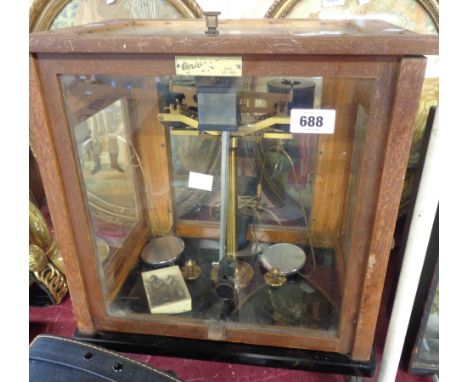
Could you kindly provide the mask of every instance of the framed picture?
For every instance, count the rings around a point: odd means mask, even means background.
[[[29,27],[31,32],[58,29],[73,26],[118,18],[137,19],[157,19],[200,18],[203,16],[203,11],[195,0],[122,0],[111,2],[106,2],[99,0],[35,0],[30,8],[30,20]]]

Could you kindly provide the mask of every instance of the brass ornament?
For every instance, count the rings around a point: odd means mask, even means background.
[[[30,243],[34,244],[41,248],[46,252],[48,251],[50,246],[52,245],[53,239],[46,222],[42,214],[36,205],[31,201],[29,201],[29,235]]]
[[[67,284],[65,278],[55,266],[49,262],[45,269],[40,272],[36,272],[35,275],[38,281],[45,285],[52,296],[56,305],[61,302],[68,292]]]
[[[62,257],[58,249],[57,243],[50,232],[49,228],[42,214],[36,205],[31,201],[29,201],[29,245],[33,244],[39,247],[59,270],[64,274],[64,266]]]
[[[29,269],[34,275],[34,280],[46,287],[53,299],[55,304],[60,303],[66,295],[68,291],[66,280],[60,271],[49,260],[47,256],[41,248],[36,245],[32,244],[29,247]]]
[[[68,292],[68,288],[63,269],[63,261],[58,250],[57,243],[50,232],[46,222],[42,214],[36,205],[30,201],[29,204],[29,262],[30,280],[42,284],[48,291],[56,304],[61,302]]]
[[[48,263],[48,259],[46,254],[44,252],[39,246],[33,244],[29,246],[29,271],[34,272],[40,272],[44,269],[45,269]]]
[[[278,268],[273,268],[266,273],[265,272],[264,279],[266,284],[272,287],[279,287],[283,285],[286,281],[286,276],[285,276],[280,272]]]
[[[195,260],[190,259],[185,262],[185,264],[181,270],[184,279],[191,281],[195,280],[199,278],[202,272],[200,267],[196,262]]]

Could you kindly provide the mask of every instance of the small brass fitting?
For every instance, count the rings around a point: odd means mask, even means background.
[[[220,12],[211,11],[209,12],[204,12],[204,13],[207,29],[204,34],[214,35],[218,35],[219,33],[218,28],[217,30],[218,24],[218,17],[220,14]]]
[[[282,274],[278,268],[273,268],[267,272],[264,276],[265,283],[270,286],[273,287],[279,287],[283,285],[286,281],[286,277]]]

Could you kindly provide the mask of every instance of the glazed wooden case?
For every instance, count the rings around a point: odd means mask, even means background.
[[[412,135],[412,128],[425,71],[425,55],[438,53],[438,36],[419,35],[379,21],[343,21],[273,20],[220,21],[218,35],[206,34],[203,20],[116,21],[30,34],[30,114],[32,143],[37,157],[60,250],[63,255],[78,328],[81,333],[121,332],[346,353],[356,360],[369,360]],[[151,314],[140,274],[165,265],[179,265],[191,296],[191,311],[167,314]],[[232,282],[233,296],[227,300],[216,293],[223,203],[229,203],[227,226],[227,258],[237,273],[251,272],[246,283]],[[303,250],[306,260],[286,276],[283,285],[271,285],[271,272],[264,260],[269,247],[282,242]],[[222,200],[222,132],[197,128],[202,108],[209,117],[237,119],[238,127],[231,131],[228,161],[231,171],[229,200]],[[291,111],[335,110],[333,133],[291,133]],[[150,266],[139,256],[149,240],[173,235],[184,240],[184,250],[167,263]],[[179,74],[176,62],[224,60],[237,68],[228,75],[216,69]],[[195,260],[202,272],[191,281],[183,271],[187,260]],[[207,188],[192,179],[212,179]],[[280,259],[289,264],[288,250]]]

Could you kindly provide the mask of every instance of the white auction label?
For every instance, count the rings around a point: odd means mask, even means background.
[[[322,5],[324,7],[340,6],[345,5],[345,0],[323,0]]]
[[[190,171],[189,174],[188,187],[191,188],[209,191],[212,191],[213,180],[213,176],[211,175],[195,172]]]
[[[290,133],[297,133],[320,134],[334,134],[336,110],[328,109],[291,109],[290,126]]]
[[[197,76],[213,76],[236,77],[242,77],[242,57],[233,57],[235,56],[224,57],[184,56],[175,56],[175,65],[176,75]]]

